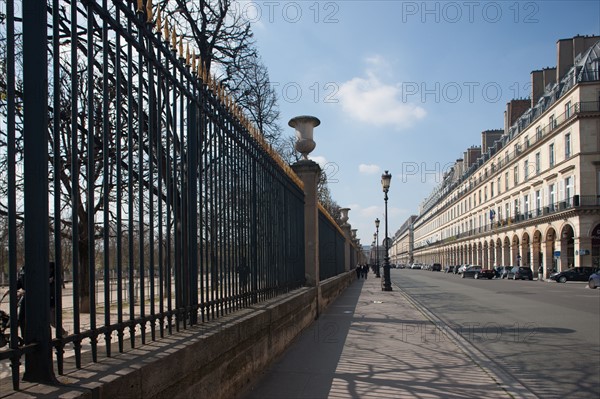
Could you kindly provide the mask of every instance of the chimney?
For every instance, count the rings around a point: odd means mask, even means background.
[[[544,91],[544,84],[543,71],[539,70],[531,71],[531,105],[532,109],[536,104],[543,95]]]
[[[503,133],[503,130],[493,129],[495,130],[487,130],[482,132],[482,151],[483,153],[487,152],[490,148],[493,148],[495,142],[500,139]]]
[[[574,50],[573,46],[575,39],[562,39],[557,41],[557,66],[556,81],[560,81],[574,64]]]
[[[504,132],[507,133],[510,128],[531,106],[531,101],[527,99],[522,99],[518,100],[512,100],[507,104],[507,108],[505,112],[505,127]]]
[[[559,40],[557,43],[557,78],[559,82],[562,79],[573,65],[577,56],[585,52],[599,40],[600,40],[600,36],[584,36],[578,35],[572,38]]]
[[[542,72],[543,72],[543,81],[544,87],[545,89],[548,85],[552,85],[556,83],[556,75],[557,77],[556,71],[556,67],[552,68],[544,68]]]
[[[459,177],[464,173],[463,164],[463,159],[457,159],[456,162],[456,176]]]

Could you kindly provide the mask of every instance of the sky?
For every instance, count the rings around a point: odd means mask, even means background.
[[[251,22],[257,45],[279,98],[282,125],[287,136],[295,133],[286,123],[297,115],[313,115],[322,122],[314,131],[316,147],[309,157],[319,163],[326,172],[332,197],[342,207],[350,207],[349,222],[364,246],[372,244],[376,218],[381,219],[380,238],[384,237],[384,196],[381,186],[381,174],[387,169],[392,175],[388,204],[388,230],[391,237],[410,215],[418,215],[420,204],[441,181],[441,176],[468,147],[481,144],[481,131],[502,128],[506,103],[512,99],[529,97],[531,71],[556,66],[556,41],[575,35],[600,35],[600,1],[364,1],[242,1],[235,10]]]

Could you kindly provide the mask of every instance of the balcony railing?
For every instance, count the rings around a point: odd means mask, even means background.
[[[543,207],[539,209],[535,209],[527,212],[519,213],[513,216],[492,221],[491,223],[450,236],[438,241],[419,245],[415,244],[415,249],[440,245],[463,238],[475,236],[484,233],[493,231],[501,228],[519,224],[529,220],[536,219],[550,215],[573,209],[578,209],[584,207],[600,207],[600,196],[582,196],[576,195],[566,199]]]
[[[551,122],[540,127],[536,132],[536,134],[529,137],[525,150],[529,149],[537,143],[543,140],[555,130],[562,125],[570,120],[583,113],[589,113],[600,112],[600,101],[593,101],[591,102],[582,102],[574,103],[568,110],[554,118]],[[450,194],[472,176],[485,162],[479,162],[474,164],[461,176],[459,180],[444,188],[444,193],[437,196],[433,194],[429,197],[432,198],[424,203],[422,214],[426,213],[429,210],[446,196]],[[520,144],[517,149],[505,152],[496,162],[491,164],[491,170],[495,171],[500,169],[508,164],[525,151]],[[463,199],[465,195],[469,194],[477,184],[483,182],[487,177],[483,174],[481,177],[472,179],[468,188],[459,191],[456,198],[448,202],[447,206],[454,204]],[[529,123],[521,125],[514,134],[522,131],[537,121],[537,117]],[[483,154],[481,159],[484,158],[490,159],[492,155]],[[494,150],[494,155],[502,150],[499,148]],[[507,141],[502,148],[506,148]]]

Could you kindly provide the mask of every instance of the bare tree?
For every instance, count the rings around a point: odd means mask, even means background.
[[[281,138],[282,130],[279,121],[280,114],[277,100],[277,96],[273,86],[270,81],[268,71],[266,67],[258,56],[254,56],[243,59],[244,65],[240,67],[237,74],[232,74],[228,85],[237,103],[249,114],[249,118],[263,135],[269,144],[276,146],[281,142]]]

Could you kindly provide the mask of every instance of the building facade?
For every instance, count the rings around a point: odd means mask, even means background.
[[[442,182],[421,205],[420,214],[413,222],[414,246],[412,256],[414,260],[425,263],[460,264],[477,264],[485,267],[527,265],[536,272],[541,265],[546,276],[554,270],[561,270],[574,266],[600,266],[600,37],[577,37],[558,41],[558,67],[532,72],[532,91],[530,100],[514,100],[506,106],[504,134],[491,144],[490,139],[496,131],[483,132],[480,156],[473,160],[473,148],[446,173]]]
[[[413,249],[413,222],[417,219],[417,215],[411,215],[403,224],[393,237],[392,244],[389,250],[390,262],[397,265],[408,265],[414,262],[412,257]]]

